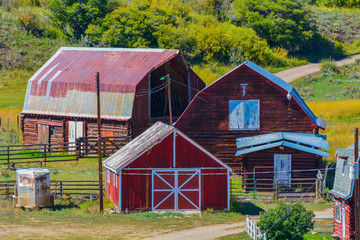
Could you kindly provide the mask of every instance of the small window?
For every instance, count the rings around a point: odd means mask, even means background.
[[[55,130],[54,126],[50,126],[49,128],[49,132],[50,136],[54,136],[55,134]]]
[[[113,185],[116,186],[116,176],[114,172],[113,175]]]
[[[345,175],[347,166],[347,160],[344,160],[343,162],[342,171],[342,175]]]
[[[335,218],[337,222],[341,222],[341,215],[340,206],[341,205],[337,204],[335,206]]]
[[[107,182],[110,183],[110,172],[111,171],[107,170]]]
[[[229,129],[232,130],[256,130],[260,128],[259,117],[259,100],[230,100],[229,103]]]

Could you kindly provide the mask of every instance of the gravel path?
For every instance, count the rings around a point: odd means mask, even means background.
[[[309,64],[293,68],[276,73],[275,75],[279,77],[288,83],[289,83],[299,78],[303,77],[307,75],[316,73],[320,71],[320,67],[321,63],[311,63],[313,64]],[[360,54],[356,55],[355,55],[341,59],[335,61],[338,66],[341,66],[355,62],[355,60],[360,58]]]

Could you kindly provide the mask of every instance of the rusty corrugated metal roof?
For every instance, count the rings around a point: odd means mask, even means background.
[[[87,117],[96,117],[95,78],[96,72],[100,72],[101,92],[102,101],[101,106],[101,114],[103,118],[120,119],[127,119],[131,118],[136,85],[152,70],[157,68],[181,53],[177,50],[152,49],[96,48],[60,48],[54,56],[36,72],[28,82],[28,85],[24,104],[23,113],[27,113]]]

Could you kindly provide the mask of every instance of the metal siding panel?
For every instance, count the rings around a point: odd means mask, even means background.
[[[96,98],[95,93],[95,82],[94,77],[96,72],[100,72],[101,83],[100,87],[103,101],[101,108],[103,118],[120,119],[130,119],[132,112],[135,89],[137,85],[141,82],[151,69],[157,68],[178,55],[180,51],[176,50],[140,49],[118,49],[82,48],[61,48],[29,81],[23,113],[29,113],[55,115],[77,116],[90,117],[96,117],[96,101],[88,101]],[[73,104],[75,100],[78,104]],[[117,105],[113,107],[115,101]],[[118,112],[123,114],[116,114]]]

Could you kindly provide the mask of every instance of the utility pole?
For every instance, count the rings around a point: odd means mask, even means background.
[[[172,122],[172,108],[171,104],[172,106],[171,101],[171,88],[170,90],[171,79],[169,74],[167,74],[168,88],[168,94],[169,110],[170,123],[171,127],[173,125]]]
[[[98,161],[99,181],[99,188],[100,208],[100,212],[103,212],[103,186],[102,167],[102,160],[101,141],[101,124],[100,105],[100,85],[99,72],[97,72],[96,75],[96,84],[97,104],[97,117],[98,137]]]
[[[359,183],[359,179],[358,177],[354,179],[354,193],[355,221],[355,238],[356,240],[360,240],[360,234],[359,232],[360,228],[359,223],[360,223],[359,219],[360,215],[359,200],[360,194]],[[355,128],[354,143],[354,160],[355,164],[359,164],[357,163],[358,157],[358,143],[359,145],[358,136],[358,128]]]

